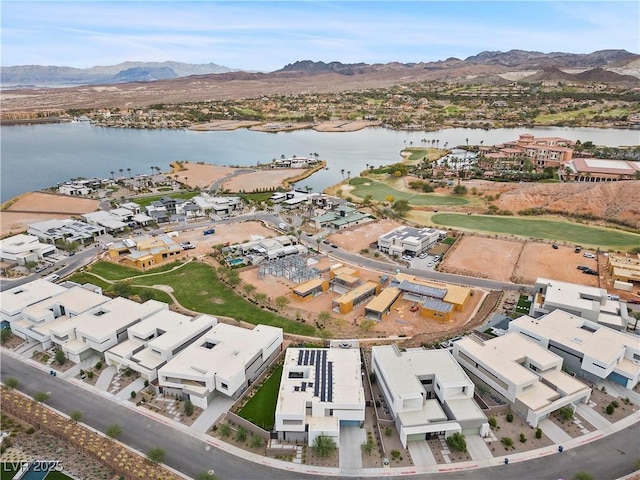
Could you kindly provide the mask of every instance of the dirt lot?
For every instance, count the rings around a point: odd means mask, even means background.
[[[208,188],[214,182],[221,179],[235,171],[233,168],[222,166],[206,164],[201,164],[185,162],[180,165],[185,168],[179,169],[174,168],[170,174],[172,177],[178,176],[177,180],[182,183],[186,183],[190,188]]]
[[[261,238],[268,238],[278,236],[278,233],[264,226],[261,222],[254,221],[238,223],[213,225],[215,229],[215,233],[211,235],[203,235],[203,229],[200,228],[181,232],[178,236],[174,237],[174,241],[178,243],[189,241],[194,244],[197,248],[186,251],[192,256],[199,256],[211,253],[212,249],[215,245],[230,243],[241,243]]]
[[[596,259],[585,258],[581,253],[575,253],[573,247],[559,245],[558,249],[554,249],[547,243],[485,237],[467,234],[455,244],[454,249],[447,254],[439,269],[440,271],[524,284],[533,284],[537,277],[545,277],[568,282],[594,286],[598,286],[598,276],[588,275],[577,269],[580,264],[597,269]]]
[[[452,250],[446,256],[439,269],[440,271],[485,278],[489,278],[504,281],[510,281],[523,246],[523,242],[503,239],[496,239],[466,235],[457,241]]]
[[[292,178],[305,172],[301,169],[267,169],[247,173],[233,177],[223,183],[223,188],[227,189],[233,192],[237,192],[242,190],[246,192],[251,192],[258,189],[271,188],[276,188],[283,185],[285,179]]]
[[[370,243],[376,242],[378,237],[402,225],[394,220],[385,219],[375,222],[368,223],[360,226],[333,234],[328,237],[329,241],[350,252],[356,253],[365,248],[369,248]]]
[[[533,284],[538,276],[579,284],[593,286],[598,286],[598,276],[589,275],[576,268],[580,265],[588,266],[593,269],[597,268],[596,260],[583,257],[583,253],[575,253],[574,248],[560,245],[558,249],[553,249],[548,243],[539,243],[527,241],[522,251],[519,262],[513,272],[512,281],[518,283]]]
[[[70,216],[92,212],[98,210],[98,201],[96,200],[42,192],[31,192],[6,202],[3,206],[4,210],[0,214],[0,233],[2,237],[26,231],[29,224],[47,220],[68,218]]]

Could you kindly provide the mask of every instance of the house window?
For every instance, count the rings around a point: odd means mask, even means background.
[[[228,385],[227,384],[222,382],[221,385],[222,388],[224,389],[228,389]]]

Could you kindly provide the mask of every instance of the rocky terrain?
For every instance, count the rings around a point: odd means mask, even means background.
[[[500,198],[493,203],[499,208],[512,211],[515,215],[518,211],[534,208],[541,208],[559,212],[570,212],[574,215],[591,215],[600,219],[614,219],[628,223],[636,228],[640,228],[640,181],[626,181],[606,183],[570,183],[554,184],[532,183],[504,184],[494,184],[490,187],[501,189]]]
[[[237,72],[169,77],[177,69],[160,63],[155,66],[125,65],[118,72],[110,74],[114,82],[122,82],[131,79],[151,80],[162,77],[158,80],[78,86],[69,88],[26,88],[2,91],[3,112],[60,110],[65,109],[132,108],[160,104],[225,100],[282,94],[328,93],[375,88],[383,88],[405,83],[432,81],[507,83],[510,75],[527,72],[525,76],[547,69],[556,69],[564,75],[566,69],[580,70],[565,74],[573,81],[640,85],[637,64],[639,56],[623,50],[610,50],[584,55],[561,53],[548,54],[513,50],[509,52],[485,52],[463,60],[452,58],[437,62],[408,64],[394,63],[369,65],[360,63],[350,64],[303,61],[293,63],[271,73]],[[22,83],[38,84],[23,75]],[[5,72],[3,68],[3,84],[7,85]]]

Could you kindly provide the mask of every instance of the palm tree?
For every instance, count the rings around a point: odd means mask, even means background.
[[[344,180],[344,177],[345,169],[341,169],[341,174]]]
[[[119,169],[120,175],[121,176],[122,176],[124,171],[125,170],[121,168]]]
[[[351,178],[350,177],[351,172],[349,170],[347,173],[347,178]]]
[[[114,173],[114,171],[110,171],[111,177],[113,179],[115,171]]]
[[[127,168],[128,174],[129,174],[129,178],[131,178],[131,168]]]

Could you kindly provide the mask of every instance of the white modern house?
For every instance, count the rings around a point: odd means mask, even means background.
[[[22,319],[12,322],[11,329],[13,333],[29,342],[38,342],[43,350],[50,348],[53,344],[51,340],[51,329],[57,325],[68,321],[72,318],[80,315],[109,301],[109,297],[103,296],[101,288],[90,284],[74,286],[56,295],[22,309]]]
[[[40,242],[39,238],[33,235],[19,234],[0,240],[0,258],[2,261],[15,262],[20,265],[24,265],[27,262],[37,262],[47,256],[56,252],[56,246]]]
[[[110,348],[125,340],[127,336],[127,329],[133,325],[160,311],[168,309],[168,305],[154,300],[150,300],[142,304],[120,297],[117,297],[77,316],[60,321],[50,327],[51,340],[61,348],[69,360],[78,363],[94,354],[102,355]]]
[[[240,197],[234,196],[212,196],[206,193],[201,193],[201,194],[192,198],[191,201],[199,208],[200,214],[204,214],[204,212],[210,212],[214,214],[221,215],[228,214],[237,209],[242,205],[242,201]]]
[[[527,316],[520,317],[509,324],[509,331],[517,332],[563,358],[563,365],[565,369],[590,382],[595,383],[606,378],[631,390],[640,382],[640,342],[638,338],[609,328],[594,322],[560,310],[556,310],[540,318],[534,318]]]
[[[225,324],[217,324],[158,370],[158,382],[162,393],[188,399],[196,406],[205,408],[215,395],[220,394],[236,399],[280,352],[283,340],[283,331],[279,328],[263,325],[258,325],[252,330]]]
[[[300,441],[312,446],[316,436],[332,436],[339,445],[340,426],[359,425],[365,420],[365,397],[363,388],[360,352],[358,348],[290,348],[286,351],[275,416],[275,429],[278,434],[278,438],[289,441]]]
[[[95,241],[97,237],[105,233],[105,228],[76,220],[70,219],[57,219],[47,220],[30,224],[27,231],[31,235],[35,236],[46,243],[54,244],[58,241],[63,241],[69,243],[76,242],[84,245]]]
[[[108,365],[116,365],[119,371],[129,368],[140,373],[142,377],[150,381],[157,379],[157,370],[211,329],[217,324],[217,319],[206,315],[192,317],[165,309],[154,314],[127,329],[127,339],[105,352],[105,360]]]
[[[121,221],[119,217],[111,215],[109,212],[101,211],[95,211],[97,212],[92,212],[81,215],[81,218],[88,224],[104,228],[108,232],[116,232],[124,230],[128,226],[126,222]]]
[[[440,435],[449,436],[455,433],[486,435],[490,429],[485,415],[473,399],[474,391],[474,384],[448,350],[426,350],[422,348],[414,348],[400,351],[396,345],[372,346],[372,367],[391,414],[395,420],[402,444],[406,448],[409,441],[424,440]]]
[[[533,299],[528,316],[539,317],[558,309],[617,330],[624,330],[629,322],[629,317],[626,302],[610,298],[605,289],[565,282],[539,277],[536,281],[533,293]]]
[[[510,332],[505,335],[484,341],[472,335],[457,341],[453,344],[453,355],[462,367],[496,392],[510,403],[512,411],[524,419],[534,429],[541,420],[560,408],[586,402],[590,399],[591,389],[562,370],[562,358],[516,332]]]
[[[56,296],[66,291],[66,287],[41,279],[40,279],[0,292],[0,303],[1,327],[6,328],[16,321],[21,320],[23,310],[30,306],[38,303],[42,301]]]
[[[406,226],[401,226],[383,235],[378,238],[378,250],[391,256],[396,255],[401,256],[406,254],[414,256],[417,256],[427,251],[433,245],[437,242],[440,237],[440,232],[432,228],[417,228]]]

